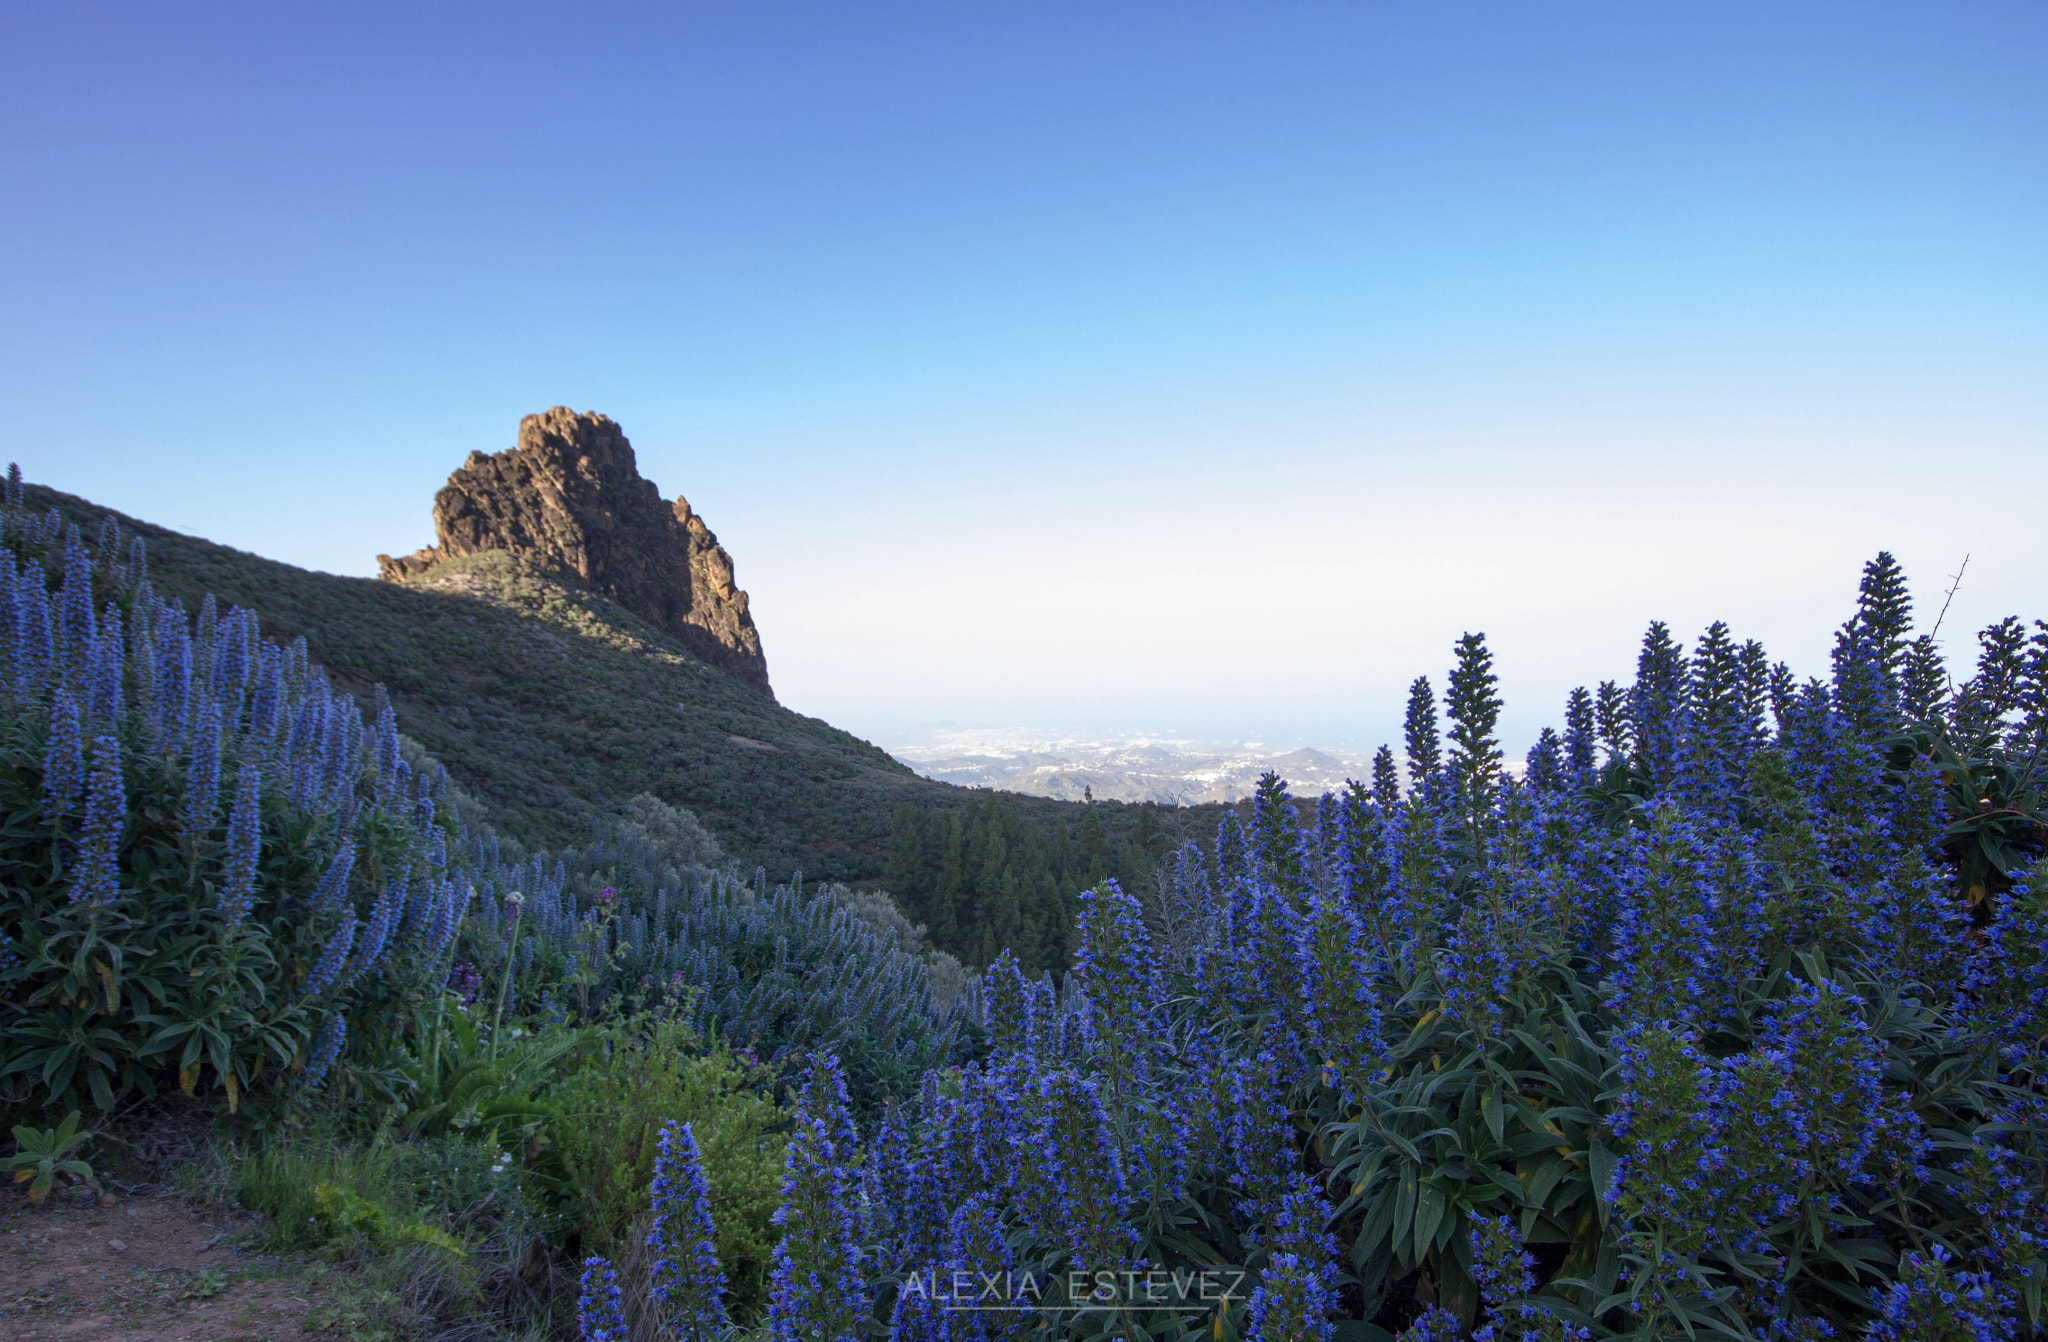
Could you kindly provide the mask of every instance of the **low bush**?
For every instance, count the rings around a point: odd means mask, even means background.
[[[623,1257],[649,1209],[649,1189],[661,1128],[671,1120],[692,1124],[705,1162],[717,1230],[716,1251],[727,1268],[736,1302],[743,1311],[758,1305],[763,1272],[776,1235],[771,1222],[779,1197],[787,1115],[771,1096],[776,1077],[756,1061],[694,1032],[672,1009],[632,1014],[590,1032],[590,1043],[545,1099],[549,1116],[542,1130],[541,1168],[573,1209],[583,1251]]]

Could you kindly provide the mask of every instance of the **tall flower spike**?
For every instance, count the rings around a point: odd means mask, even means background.
[[[182,734],[187,720],[188,701],[191,688],[191,645],[182,608],[174,604],[167,607],[161,627],[164,631],[157,644],[156,684],[153,708],[154,726],[162,736],[175,740]]]
[[[60,686],[54,697],[43,765],[43,812],[45,819],[57,824],[77,812],[85,781],[79,715],[76,704],[68,690]]]
[[[102,735],[93,742],[92,776],[88,792],[85,822],[80,841],[80,860],[73,879],[70,902],[95,906],[111,902],[119,895],[119,845],[126,818],[126,802],[119,742],[111,735]]]
[[[1335,1337],[1335,1324],[1329,1320],[1338,1303],[1338,1276],[1335,1264],[1336,1244],[1325,1228],[1332,1211],[1310,1188],[1298,1186],[1287,1194],[1272,1222],[1269,1260],[1250,1301],[1248,1338],[1256,1342],[1328,1342]]]
[[[125,640],[123,622],[119,606],[110,600],[106,605],[93,651],[89,676],[90,716],[96,727],[112,731],[118,728],[124,714],[123,674],[125,669]]]
[[[74,540],[65,553],[60,607],[61,617],[58,630],[59,649],[67,679],[84,671],[84,664],[96,639],[90,558],[83,546]]]
[[[623,1302],[616,1271],[608,1260],[599,1256],[591,1256],[584,1261],[584,1271],[581,1277],[578,1310],[579,1331],[582,1342],[627,1342],[629,1332],[623,1316]]]
[[[219,803],[219,778],[221,759],[220,711],[217,702],[210,700],[194,716],[189,742],[184,794],[180,814],[183,838],[188,847],[194,850],[212,836]]]
[[[218,901],[227,928],[233,930],[254,910],[258,867],[261,850],[261,773],[253,761],[245,760],[239,768],[236,797],[229,819],[223,882]]]
[[[307,1065],[301,1075],[301,1085],[309,1092],[318,1091],[340,1056],[347,1037],[347,1021],[344,1013],[334,1012],[325,1019]]]
[[[408,868],[388,882],[373,904],[358,956],[358,974],[376,971],[382,964],[391,946],[406,895],[410,873]]]
[[[1496,1325],[1507,1326],[1511,1316],[1518,1314],[1518,1306],[1535,1288],[1534,1257],[1525,1251],[1511,1215],[1496,1218],[1475,1217],[1467,1233],[1472,1259],[1472,1273],[1487,1314]]]
[[[347,902],[349,881],[352,873],[355,855],[354,839],[344,835],[335,857],[331,860],[316,888],[314,903],[316,908],[322,910],[343,907]]]
[[[651,1192],[655,1218],[646,1244],[653,1254],[649,1288],[660,1318],[673,1328],[681,1342],[702,1342],[728,1322],[722,1298],[727,1283],[717,1257],[708,1181],[691,1125],[669,1121],[661,1133]]]
[[[309,974],[302,990],[304,996],[313,997],[325,991],[336,983],[353,945],[356,929],[356,920],[351,916],[343,920],[329,940]]]
[[[1138,900],[1124,893],[1113,878],[1080,895],[1078,922],[1081,943],[1072,975],[1088,997],[1098,1034],[1112,1037],[1147,1036],[1157,969]]]
[[[1425,782],[1436,775],[1441,765],[1441,747],[1435,698],[1428,677],[1418,677],[1411,685],[1404,723],[1404,742],[1411,786],[1419,790]]]
[[[787,1151],[782,1205],[772,1217],[781,1230],[771,1273],[769,1325],[776,1342],[855,1342],[867,1304],[857,1239],[858,1219],[846,1163],[852,1156],[852,1122],[837,1061],[826,1053],[813,1059],[810,1078],[800,1097],[797,1125]]]

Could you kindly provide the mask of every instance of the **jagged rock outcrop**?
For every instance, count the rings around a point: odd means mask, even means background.
[[[446,561],[488,551],[503,551],[560,570],[675,636],[696,655],[773,697],[757,630],[748,612],[748,596],[735,586],[732,560],[684,498],[666,503],[653,483],[639,476],[633,449],[618,425],[605,416],[559,407],[522,419],[515,448],[492,455],[474,452],[436,495],[433,512],[438,544],[402,558],[378,555],[382,578],[401,582]]]

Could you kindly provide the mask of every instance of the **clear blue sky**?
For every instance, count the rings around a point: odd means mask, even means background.
[[[2048,8],[2028,4],[928,4],[166,6],[14,3],[0,17],[0,445],[35,479],[262,554],[345,573],[430,540],[430,495],[469,450],[508,447],[519,415],[561,402],[619,419],[665,493],[686,493],[735,554],[784,701],[879,738],[914,720],[1123,726],[1367,746],[1393,730],[1407,678],[1441,670],[1460,631],[1485,628],[1498,648],[1518,744],[1578,681],[1625,674],[1644,622],[1661,615],[1690,632],[1718,614],[1815,672],[1866,556],[1892,547],[1930,595],[1973,553],[1949,632],[2048,600]]]

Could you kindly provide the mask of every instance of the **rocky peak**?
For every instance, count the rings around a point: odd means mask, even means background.
[[[639,475],[633,449],[618,425],[605,416],[558,407],[522,419],[515,448],[495,454],[472,453],[434,498],[437,544],[400,559],[378,555],[382,579],[402,582],[449,560],[488,551],[504,551],[567,574],[678,638],[691,652],[772,696],[759,637],[748,611],[748,595],[735,586],[732,559],[684,498],[665,502],[654,484]]]

